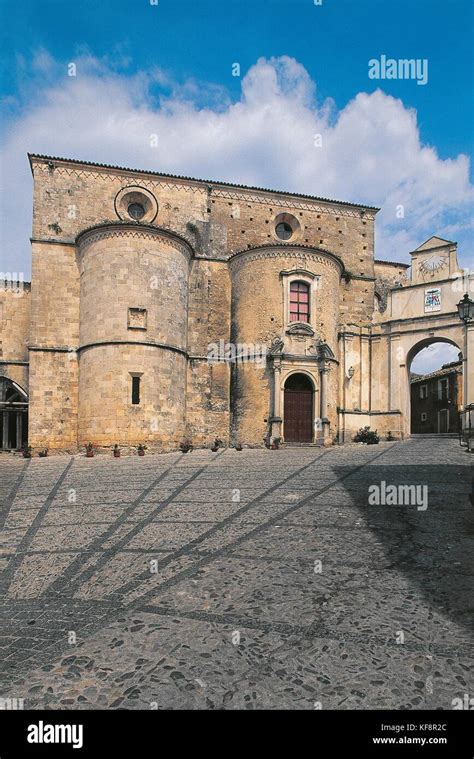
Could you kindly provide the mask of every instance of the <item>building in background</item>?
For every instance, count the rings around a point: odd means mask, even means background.
[[[416,375],[411,378],[411,430],[413,434],[436,434],[457,433],[459,429],[459,413],[463,407],[462,400],[463,385],[462,370],[462,357],[458,361],[445,364],[438,370],[425,375]]]

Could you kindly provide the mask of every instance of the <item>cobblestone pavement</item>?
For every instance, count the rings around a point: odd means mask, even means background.
[[[220,708],[236,709],[452,708],[452,699],[473,694],[473,554],[472,477],[469,457],[454,440],[412,440],[401,443],[324,449],[306,448],[180,453],[157,456],[114,458],[55,457],[28,461],[8,455],[0,456],[1,697],[25,698],[25,708]],[[416,503],[405,505],[369,505],[369,487],[387,485],[428,485],[428,508],[420,487]]]

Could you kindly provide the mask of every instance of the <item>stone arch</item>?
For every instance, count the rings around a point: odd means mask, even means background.
[[[460,344],[452,337],[448,337],[444,335],[438,335],[434,334],[420,339],[411,346],[407,353],[406,360],[406,385],[408,386],[407,395],[408,402],[407,425],[410,434],[413,434],[412,406],[410,377],[412,363],[419,352],[433,344],[444,343],[453,346],[458,349],[462,360],[464,357],[463,352]],[[448,409],[440,409],[445,412]],[[415,429],[415,432],[420,431]],[[465,370],[463,364],[463,371]]]
[[[18,384],[6,376],[0,376],[0,449],[5,450],[18,450],[27,444],[28,436],[28,395],[24,389]]]
[[[310,382],[312,384],[313,392],[317,392],[318,388],[317,382],[313,374],[310,370],[304,368],[298,367],[289,369],[282,371],[281,386],[283,390],[288,379],[294,375],[300,374],[305,376]]]
[[[409,373],[411,364],[418,353],[425,348],[435,343],[446,343],[458,348],[459,352],[463,353],[461,346],[453,338],[442,336],[433,335],[422,339],[421,339],[413,345],[408,351],[406,361],[407,370]]]

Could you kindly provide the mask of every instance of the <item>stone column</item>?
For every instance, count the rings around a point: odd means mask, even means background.
[[[6,449],[10,448],[9,433],[9,423],[8,425],[9,417],[9,412],[6,411],[4,406],[3,409],[3,419],[2,442],[2,448]]]
[[[317,440],[321,444],[326,445],[330,443],[330,423],[327,417],[327,381],[330,365],[328,362],[322,362],[320,370],[320,416],[322,429],[318,431]]]
[[[282,421],[281,398],[280,388],[281,382],[281,365],[280,361],[274,361],[273,368],[273,397],[272,412],[269,421],[270,438],[281,437],[282,429]]]
[[[22,443],[22,416],[23,412],[19,409],[16,413],[16,447],[21,449]]]
[[[474,322],[466,323],[465,332],[465,338],[463,362],[463,406],[465,407],[474,403]]]

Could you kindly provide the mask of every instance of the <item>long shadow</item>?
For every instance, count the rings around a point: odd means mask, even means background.
[[[373,532],[382,546],[387,561],[380,568],[381,578],[385,573],[396,572],[403,573],[432,608],[469,629],[474,631],[474,512],[473,505],[474,481],[471,467],[451,465],[394,465],[372,465],[343,480],[343,486],[369,530]],[[350,472],[348,467],[337,467],[341,477]]]

